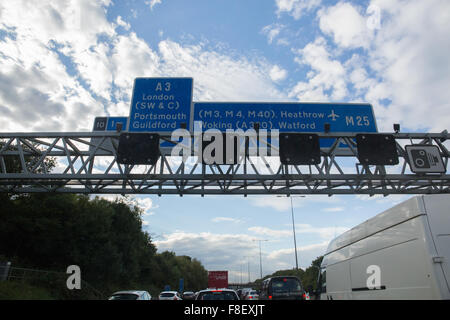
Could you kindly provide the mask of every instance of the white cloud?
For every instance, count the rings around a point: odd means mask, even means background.
[[[168,40],[164,40],[159,43],[159,51],[162,63],[162,68],[165,74],[170,74],[180,76],[191,76],[195,79],[194,88],[194,100],[199,101],[250,101],[279,100],[284,99],[287,97],[275,87],[273,81],[270,76],[270,70],[274,67],[261,59],[256,57],[250,59],[243,56],[232,57],[218,51],[208,50],[204,44],[183,46],[175,42]]]
[[[112,68],[109,57],[109,46],[105,43],[99,43],[98,45],[88,50],[84,50],[76,54],[72,55],[73,60],[76,64],[81,77],[86,81],[92,91],[103,98],[109,100],[110,98],[113,77]]]
[[[277,14],[280,16],[283,11],[291,15],[296,19],[300,19],[305,12],[312,10],[320,6],[322,0],[274,0],[277,7]]]
[[[209,270],[220,269],[236,270],[244,256],[256,256],[258,252],[252,238],[245,234],[215,234],[208,232],[192,233],[180,231],[165,235],[164,234],[163,239],[154,242],[159,252],[167,250],[172,251],[179,255],[188,255],[201,261],[204,266]]]
[[[311,70],[307,75],[308,81],[300,81],[291,89],[290,96],[295,97],[301,101],[330,101],[328,100],[340,101],[344,99],[348,93],[346,79],[346,71],[340,60],[333,59],[327,47],[326,40],[319,36],[314,42],[309,43],[302,49],[293,51],[297,54],[295,60],[298,64],[310,66]]]
[[[270,70],[269,74],[272,81],[277,82],[284,80],[287,76],[287,71],[284,69],[283,69],[276,65],[274,65]]]
[[[127,95],[131,95],[132,86],[134,78],[142,76],[160,76],[160,59],[157,53],[153,51],[143,39],[137,37],[136,33],[132,32],[127,35],[121,35],[114,38],[113,45],[110,58],[111,62],[112,72],[114,76],[114,84],[120,88],[119,98],[125,99]]]
[[[277,40],[277,44],[279,45],[288,46],[290,45],[290,43],[288,39],[284,37],[285,38],[280,38]]]
[[[120,26],[124,28],[125,30],[129,31],[131,27],[131,25],[123,20],[121,16],[118,16],[116,20],[116,23]]]
[[[284,249],[276,250],[270,253],[268,256],[269,259],[278,260],[279,258],[280,260],[282,255],[293,255],[294,253],[294,248],[290,248],[288,249]],[[319,249],[323,250],[327,247],[329,242],[327,241],[322,241],[324,242],[320,242],[320,243],[297,247],[297,251],[302,252],[309,251],[307,250]]]
[[[345,210],[345,208],[343,207],[328,207],[330,208],[326,208],[321,211],[330,212],[341,212]]]
[[[161,41],[156,48],[152,48],[132,31],[125,34],[118,34],[116,28],[120,27],[127,31],[131,26],[118,16],[113,24],[106,19],[106,10],[111,1],[91,2],[86,0],[72,1],[67,0],[58,2],[46,1],[31,3],[27,1],[3,2],[0,6],[1,29],[6,35],[0,42],[0,110],[2,114],[0,125],[4,131],[91,131],[94,117],[109,113],[113,115],[128,115],[133,79],[140,76],[187,76],[195,78],[194,95],[197,100],[244,101],[281,100],[287,97],[276,88],[275,82],[286,78],[286,71],[257,57],[231,56],[200,43],[196,45],[184,45],[168,40]]]
[[[150,197],[140,196],[130,196],[124,197],[119,195],[111,194],[102,194],[100,197],[109,201],[115,201],[119,199],[127,204],[131,206],[137,206],[142,209],[143,212],[142,215],[144,218],[155,214],[154,210],[160,206],[154,204]],[[143,223],[144,225],[148,225],[148,223]]]
[[[327,240],[331,240],[336,236],[343,233],[348,230],[350,229],[346,227],[314,227],[308,224],[301,224],[297,225],[296,223],[296,233],[302,234],[303,233],[308,233],[315,234],[319,235],[322,239]]]
[[[228,217],[216,217],[211,220],[211,221],[216,223],[225,222],[239,223],[243,221],[242,220]]]
[[[278,197],[279,196],[266,195],[268,196],[255,196],[247,199],[249,200],[251,205],[258,207],[266,207],[271,208],[279,212],[291,211],[291,197],[282,196]],[[308,205],[319,204],[324,205],[328,204],[332,205],[341,204],[345,201],[339,196],[328,197],[327,195],[299,196],[295,196],[295,194],[292,198],[292,202],[295,212],[295,208],[300,208]]]
[[[258,207],[269,207],[276,210],[277,211],[281,212],[285,211],[290,210],[291,206],[290,199],[285,197],[267,196],[257,196],[259,197],[255,197],[249,198],[250,203],[255,206]]]
[[[0,123],[4,131],[60,131],[91,130],[93,114],[101,114],[103,110],[102,105],[92,97],[91,93],[72,75],[68,68],[61,60],[58,51],[64,54],[84,51],[97,41],[98,34],[111,35],[114,31],[112,25],[107,22],[104,13],[104,6],[108,5],[108,1],[93,3],[85,1],[74,2],[68,1],[42,1],[38,4],[27,1],[17,1],[13,2],[3,2],[0,6],[0,29],[12,30],[0,44],[0,108],[3,114]]]
[[[324,241],[319,243],[302,246],[297,246],[297,252],[299,267],[304,269],[310,266],[312,261],[325,253],[328,245],[330,241]],[[275,250],[267,255],[265,263],[271,265],[277,270],[292,268],[293,265],[295,265],[295,254],[293,246],[292,248],[283,249]]]
[[[333,6],[319,11],[318,16],[321,30],[327,35],[331,36],[337,46],[336,55],[348,54],[355,49],[364,49],[364,58],[358,64],[348,63],[345,71],[341,76],[347,83],[351,83],[356,90],[356,99],[373,103],[380,131],[392,130],[392,123],[400,123],[404,127],[414,130],[438,132],[448,128],[450,117],[448,110],[450,98],[450,65],[448,61],[448,52],[450,52],[450,2],[443,0],[417,1],[397,1],[372,0],[369,7],[374,8],[380,19],[379,28],[369,28],[370,10],[363,14],[364,9],[347,2],[340,2]],[[313,86],[313,78],[294,89],[294,94],[312,92],[319,96],[323,93],[323,86]],[[317,69],[313,65],[313,61],[301,60],[310,65],[314,76]]]
[[[244,280],[247,280],[247,269],[248,263],[250,263],[251,275],[251,280],[260,277],[259,268],[259,246],[253,241],[255,237],[245,234],[216,234],[208,232],[194,233],[179,231],[173,233],[164,235],[162,239],[154,242],[159,252],[167,250],[175,252],[178,255],[188,255],[201,261],[207,270],[229,270],[233,277],[238,277],[242,276]],[[295,266],[294,253],[293,248],[283,249],[279,249],[266,253],[263,246],[262,254],[263,268],[263,276],[282,269],[289,269]],[[328,241],[323,241],[316,244],[302,245],[298,246],[299,260],[300,266],[303,268],[310,266],[312,260],[325,253]]]
[[[158,4],[161,4],[162,2],[162,0],[151,0],[149,1],[145,1],[145,4],[150,6],[150,9],[153,10],[153,7]]]
[[[135,198],[134,199],[135,203],[143,210],[143,216],[150,216],[155,214],[154,210],[158,207],[154,205],[152,199],[148,197],[142,198],[144,197],[137,197]]]
[[[321,8],[316,15],[320,28],[324,35],[331,37],[332,43],[328,43],[325,37],[318,37],[299,50],[292,50],[296,55],[295,60],[300,66],[309,68],[305,80],[299,81],[289,90],[289,97],[302,101],[349,101],[368,102],[373,104],[379,131],[392,131],[392,123],[398,123],[409,130],[439,132],[447,128],[450,121],[449,105],[450,97],[450,65],[447,60],[450,50],[450,2],[443,0],[417,1],[400,1],[372,0],[367,8],[363,8],[357,4],[341,1],[332,6]],[[279,11],[293,12],[296,1],[279,1]],[[375,29],[370,22],[374,14],[379,16],[379,24]]]
[[[381,116],[383,120],[391,125],[395,122],[400,122],[409,128],[422,129],[428,128],[432,131],[441,131],[448,128],[450,121],[450,115],[448,111],[450,98],[450,65],[448,61],[448,54],[450,50],[450,1],[429,0],[408,2],[398,1],[387,2],[383,1],[373,1],[373,4],[380,7],[382,15],[381,27],[378,31],[373,45],[374,49],[369,54],[371,58],[371,68],[375,70],[385,85],[388,97],[393,101]],[[370,89],[368,94],[372,93]]]
[[[267,236],[271,238],[274,238],[287,237],[292,235],[292,230],[275,230],[265,227],[261,227],[255,226],[257,227],[252,227],[248,228],[249,231],[262,236]]]
[[[309,224],[295,224],[295,230],[296,234],[313,234],[319,236],[320,238],[328,241],[332,239],[337,235],[338,235],[350,229],[346,227],[315,227]],[[276,238],[289,237],[293,235],[292,229],[280,230],[276,230],[265,227],[256,226],[248,228],[248,230],[258,235],[265,236],[272,238]]]
[[[359,13],[358,8],[346,2],[339,2],[334,6],[323,9],[318,12],[318,16],[320,23],[320,29],[326,34],[334,36],[334,42],[340,46],[348,48],[352,48],[363,47],[367,48],[370,44],[373,34],[373,29],[367,28],[367,18]]]
[[[281,24],[277,23],[269,25],[268,25],[262,28],[261,32],[267,36],[268,43],[271,44],[274,40],[280,33],[285,26]]]

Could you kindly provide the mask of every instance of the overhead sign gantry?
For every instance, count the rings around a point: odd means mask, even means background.
[[[97,117],[92,132],[74,133],[0,133],[0,192],[21,193],[37,192],[177,194],[228,194],[232,195],[269,194],[384,194],[450,193],[450,177],[447,173],[449,154],[447,141],[450,137],[449,133],[400,133],[397,125],[394,132],[378,133],[371,104],[357,104],[329,103],[324,104],[300,103],[192,102],[193,78],[138,78],[135,82],[129,117]]]

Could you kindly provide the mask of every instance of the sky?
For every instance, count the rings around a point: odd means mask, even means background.
[[[193,101],[360,102],[373,104],[379,132],[392,132],[392,123],[400,123],[403,132],[440,132],[449,128],[450,74],[450,2],[446,0],[368,0],[364,1],[288,0],[149,0],[145,1],[123,0],[17,0],[0,2],[0,132],[70,132],[91,131],[96,116],[129,116],[133,80],[137,77],[192,77],[194,81]],[[263,275],[295,266],[290,199],[271,196],[138,196],[131,197],[144,209],[143,228],[150,233],[159,251],[167,250],[197,258],[209,270],[228,270],[231,282],[248,281],[248,270],[252,281],[260,276],[259,247],[260,241]],[[292,199],[297,240],[299,266],[305,268],[317,257],[324,254],[331,239],[410,196],[310,196]]]

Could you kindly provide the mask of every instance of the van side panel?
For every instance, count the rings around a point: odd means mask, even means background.
[[[432,195],[432,196],[423,196],[424,203],[427,213],[429,231],[431,235],[432,239],[429,240],[433,242],[436,252],[434,258],[437,276],[443,275],[440,283],[443,296],[447,299],[450,299],[450,195]]]
[[[351,246],[352,258],[350,263],[351,283],[353,299],[439,299],[434,281],[432,267],[425,245],[422,225],[426,217],[422,215],[369,237],[358,242]],[[379,276],[379,287],[373,289],[371,285],[375,283],[367,280]]]
[[[327,268],[327,296],[335,300],[345,300],[352,299],[351,293],[350,280],[350,276],[349,259],[332,265]],[[340,275],[336,277],[332,275]],[[328,274],[332,276],[328,277]]]
[[[363,239],[343,248],[326,255],[324,259],[327,273],[327,292],[322,298],[345,299],[440,299],[436,285],[432,267],[427,248],[424,225],[426,221],[426,215],[420,215]],[[373,284],[367,280],[374,275],[372,265],[379,270],[379,287],[371,290],[368,285]]]
[[[327,292],[323,294],[321,299],[351,299],[350,275],[349,260],[350,256],[348,247],[345,247],[337,251],[331,253],[325,256],[323,261],[322,266],[326,265],[327,275],[327,280],[326,284],[327,288]]]
[[[330,242],[321,266],[326,272],[326,291],[320,296],[324,299],[330,298],[337,299],[450,299],[450,194],[428,195],[415,197],[393,207],[355,227]],[[376,272],[380,273],[378,287],[373,290],[371,281]]]
[[[331,241],[327,249],[328,253],[349,245],[383,230],[413,218],[421,214],[425,214],[425,210],[422,199],[419,197],[413,197],[397,205],[358,225]]]

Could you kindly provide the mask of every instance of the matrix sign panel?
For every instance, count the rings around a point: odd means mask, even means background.
[[[157,133],[171,132],[179,128],[189,128],[190,124],[192,102],[193,78],[135,78],[130,111],[128,131],[131,132],[159,132]]]
[[[281,132],[324,132],[324,127],[325,123],[330,124],[330,132],[377,132],[376,124],[372,106],[369,104],[346,104],[324,103],[245,103],[231,102],[227,103],[223,102],[218,103],[212,102],[200,102],[194,104],[194,121],[202,121],[202,130],[217,129],[224,131],[227,129],[252,129],[256,123],[260,128],[268,130],[277,129]]]

